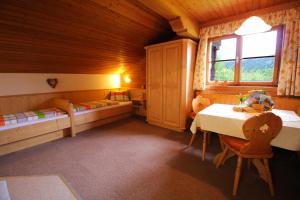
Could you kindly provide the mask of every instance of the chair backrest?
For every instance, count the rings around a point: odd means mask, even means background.
[[[207,107],[211,104],[209,99],[207,98],[205,98],[201,96],[198,96],[192,100],[192,106],[193,112],[197,113]]]
[[[248,119],[243,125],[243,132],[245,136],[249,141],[240,151],[241,153],[251,155],[261,155],[272,156],[272,149],[270,144],[271,140],[277,136],[280,131],[282,127],[282,122],[281,118],[270,112],[267,112],[253,117]]]

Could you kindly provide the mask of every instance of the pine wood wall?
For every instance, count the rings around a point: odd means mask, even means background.
[[[0,7],[0,72],[57,73],[82,73],[101,74],[118,73],[129,74],[132,80],[131,84],[123,86],[130,87],[139,87],[145,83],[145,55],[144,46],[150,44],[166,40],[174,36],[167,21],[155,13],[136,1],[132,0],[112,1],[114,0],[91,0],[87,1],[75,0],[1,0]]]

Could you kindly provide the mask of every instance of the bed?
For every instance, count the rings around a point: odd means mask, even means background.
[[[67,100],[53,100],[52,105],[55,106],[54,108],[38,110],[26,112],[4,115],[0,116],[1,120],[0,127],[0,156],[40,144],[58,139],[68,135],[71,133],[70,129],[71,123],[70,125],[71,120],[68,114],[71,110],[71,106]]]
[[[80,132],[99,126],[118,120],[126,118],[131,116],[133,111],[132,101],[121,102],[108,100],[99,100],[97,101],[93,101],[77,104],[72,104],[73,108],[73,113],[71,116],[71,123],[73,124],[72,131],[72,135],[75,135]]]

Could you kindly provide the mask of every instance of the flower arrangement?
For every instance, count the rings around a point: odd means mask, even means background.
[[[260,112],[267,111],[271,110],[274,106],[274,103],[270,96],[266,95],[266,92],[262,90],[251,90],[253,91],[249,91],[248,94],[245,95],[241,94],[237,95],[238,98],[240,102],[240,104],[238,107],[234,107],[233,110],[240,112]]]
[[[245,104],[249,107],[253,107],[255,109],[262,109],[263,111],[267,111],[272,109],[274,106],[275,105],[273,101],[270,96],[266,95],[266,92],[262,90],[253,90],[248,92],[249,94],[248,98],[245,100]]]
[[[243,104],[247,99],[249,96],[248,94],[244,95],[240,93],[240,94],[236,96],[238,97],[240,104],[240,106],[243,105]]]

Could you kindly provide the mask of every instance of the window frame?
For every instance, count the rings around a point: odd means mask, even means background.
[[[274,67],[273,80],[270,82],[244,82],[246,81],[241,82],[240,79],[240,71],[241,67],[240,65],[243,58],[242,57],[242,36],[241,36],[234,34],[227,35],[210,38],[208,39],[208,43],[206,59],[206,84],[214,86],[214,85],[218,85],[241,86],[271,86],[276,87],[278,84],[279,71],[280,67],[281,53],[283,42],[282,42],[284,26],[282,25],[274,27],[269,31],[272,31],[277,30],[276,48],[274,56],[275,60],[274,61]],[[217,41],[224,39],[229,39],[232,38],[236,38],[236,54],[235,59],[228,59],[228,61],[231,60],[229,61],[235,60],[235,64],[234,79],[233,81],[210,81],[210,58],[212,47],[212,42]],[[252,58],[258,58],[271,57],[269,56],[259,56],[257,57],[247,57],[247,59]],[[227,61],[225,60],[218,60],[221,61]]]

